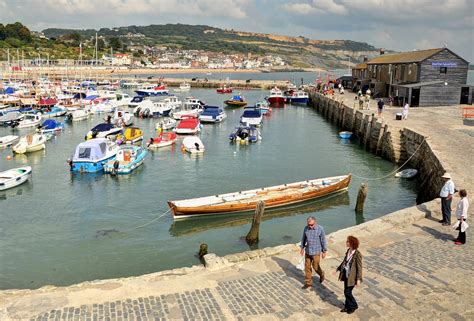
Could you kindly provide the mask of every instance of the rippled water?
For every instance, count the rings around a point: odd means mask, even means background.
[[[208,243],[210,251],[221,255],[248,250],[248,246],[241,239],[248,231],[251,218],[246,216],[213,217],[174,222],[170,214],[143,228],[133,229],[152,220],[168,209],[166,201],[229,192],[351,172],[361,177],[380,177],[392,171],[396,166],[362,150],[356,143],[341,141],[337,136],[337,129],[308,107],[287,106],[283,109],[275,109],[272,115],[265,120],[262,130],[263,141],[254,145],[242,146],[230,144],[227,137],[237,122],[243,110],[226,110],[228,117],[223,124],[205,126],[200,136],[206,147],[205,156],[196,158],[182,153],[178,146],[149,153],[144,166],[131,175],[115,178],[99,174],[70,174],[66,161],[87,131],[99,122],[102,116],[66,126],[65,131],[47,144],[46,151],[5,160],[12,150],[0,150],[0,171],[29,163],[33,168],[33,180],[23,186],[0,193],[0,288],[36,288],[46,284],[65,285],[88,280],[138,275],[176,267],[198,264],[199,260],[194,256],[201,243]],[[267,212],[262,223],[260,248],[298,241],[307,216],[316,215],[320,224],[329,232],[369,220],[398,209],[415,204],[415,187],[413,182],[389,178],[369,182],[369,191],[364,216],[356,216],[353,210],[360,180],[355,177],[348,192],[291,209]],[[204,89],[193,89],[191,94],[211,104],[220,104],[226,97]],[[153,136],[154,120],[137,120],[135,124],[146,132],[148,137]],[[243,93],[251,103],[263,98],[266,93],[258,90]],[[0,128],[0,136],[10,134],[12,129]]]

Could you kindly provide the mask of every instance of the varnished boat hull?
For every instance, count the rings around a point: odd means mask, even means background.
[[[208,215],[214,215],[235,213],[252,212],[255,210],[256,204],[259,200],[257,199],[253,199],[248,202],[239,204],[232,204],[212,205],[196,206],[190,207],[178,206],[172,201],[167,202],[173,213],[175,219]],[[351,175],[349,174],[342,180],[332,185],[329,185],[325,187],[299,195],[285,195],[287,196],[273,198],[269,200],[265,200],[265,208],[275,208],[288,206],[314,199],[322,197],[345,190],[347,190],[351,180]]]

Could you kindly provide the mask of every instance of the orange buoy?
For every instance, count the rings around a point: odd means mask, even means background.
[[[6,160],[8,160],[8,161],[12,159],[12,156],[11,155],[7,155]]]

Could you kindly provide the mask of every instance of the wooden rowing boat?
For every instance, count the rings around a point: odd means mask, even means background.
[[[265,208],[272,208],[281,207],[302,202],[321,197],[347,189],[351,180],[351,174],[347,175],[316,179],[275,186],[218,195],[175,201],[167,201],[173,213],[175,219],[198,216],[246,212],[254,210],[258,201],[265,201]]]

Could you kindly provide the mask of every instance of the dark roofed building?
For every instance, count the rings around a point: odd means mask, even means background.
[[[380,97],[394,96],[396,105],[401,105],[407,102],[412,106],[430,106],[457,105],[461,103],[470,103],[470,87],[466,85],[468,68],[469,63],[464,59],[447,48],[437,48],[389,55],[382,55],[366,62],[366,69],[360,63],[353,71],[353,76],[358,76],[354,83],[369,83],[372,93]]]

